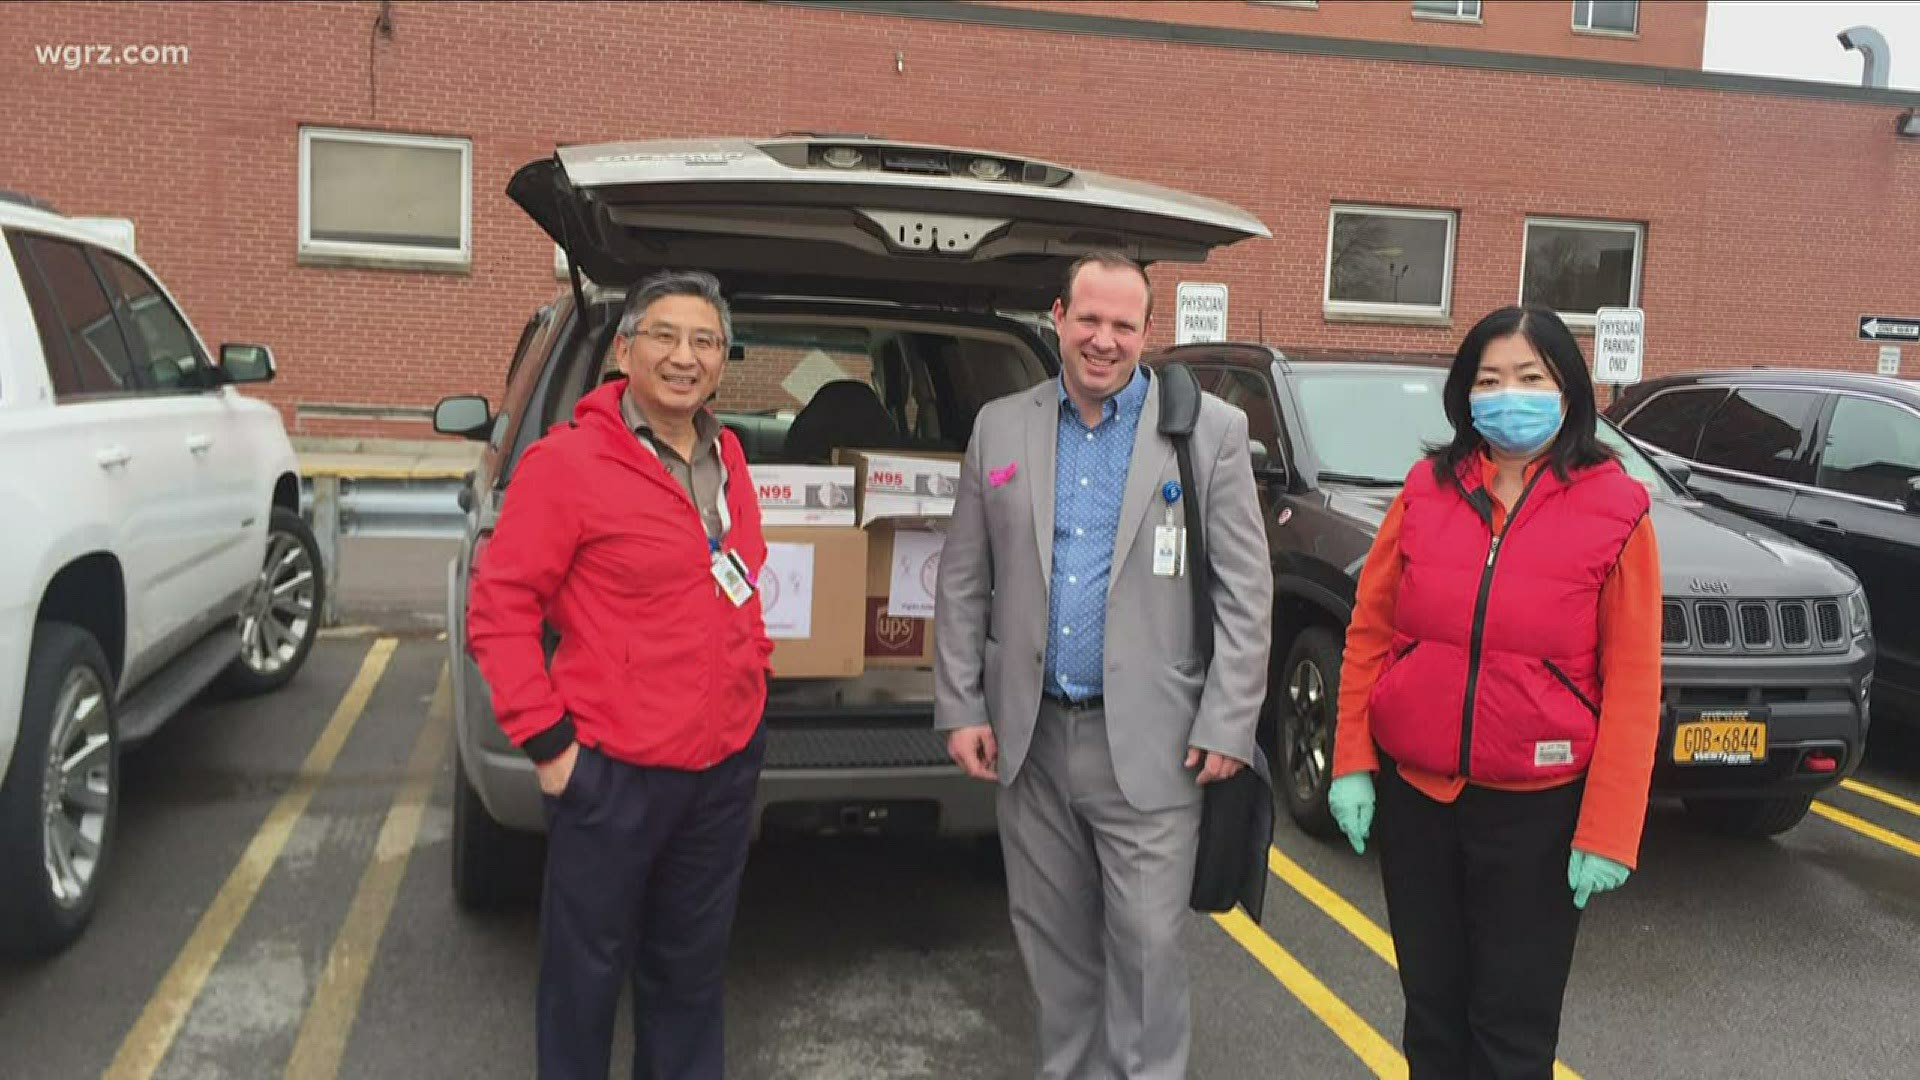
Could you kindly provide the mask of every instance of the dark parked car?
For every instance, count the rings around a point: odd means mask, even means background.
[[[1874,647],[1857,579],[1843,564],[1734,514],[1693,499],[1680,481],[1603,421],[1600,436],[1651,491],[1664,580],[1662,727],[1653,780],[1655,795],[1682,796],[1690,813],[1731,832],[1762,835],[1783,832],[1804,817],[1814,796],[1854,770],[1864,746]],[[1186,345],[1154,354],[1149,363],[1178,360],[1192,367],[1204,387],[1246,412],[1274,559],[1277,607],[1269,705],[1262,729],[1289,812],[1310,833],[1333,835],[1326,803],[1344,635],[1360,570],[1391,500],[1425,446],[1451,436],[1442,405],[1446,358],[1290,351],[1249,344]],[[1690,760],[1692,741],[1675,734],[1718,723],[1754,725],[1761,744],[1750,762]]]
[[[1877,651],[1873,698],[1880,714],[1920,724],[1920,538],[1920,382],[1831,371],[1788,371],[1759,368],[1666,377],[1632,387],[1608,412],[1631,438],[1683,459],[1691,469],[1690,489],[1702,500],[1749,517],[1843,561],[1865,586]]]

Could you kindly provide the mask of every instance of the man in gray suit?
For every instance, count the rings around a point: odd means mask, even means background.
[[[1097,254],[1076,261],[1051,312],[1060,338],[1061,378],[986,405],[975,422],[942,555],[936,605],[936,726],[949,733],[949,753],[971,776],[1000,783],[997,806],[1013,927],[1039,1005],[1040,1077],[1052,1080],[1184,1077],[1190,1042],[1188,974],[1180,933],[1188,911],[1204,785],[1230,777],[1254,759],[1256,721],[1266,690],[1273,592],[1268,547],[1252,478],[1246,415],[1216,398],[1205,396],[1192,439],[1194,493],[1181,491],[1173,445],[1158,432],[1158,386],[1139,362],[1151,315],[1151,287],[1142,269],[1120,254]],[[1214,657],[1205,663],[1185,561],[1205,558],[1212,569]],[[1186,552],[1182,498],[1200,498],[1207,550]]]

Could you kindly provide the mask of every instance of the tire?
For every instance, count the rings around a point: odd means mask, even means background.
[[[1342,647],[1336,631],[1324,626],[1311,626],[1300,633],[1270,683],[1268,706],[1275,714],[1276,743],[1271,761],[1276,791],[1292,819],[1308,834],[1325,839],[1337,837],[1338,829],[1327,803],[1335,732]]]
[[[1689,814],[1714,830],[1732,835],[1760,838],[1775,836],[1793,828],[1808,814],[1813,800],[1811,796],[1789,796],[1776,798],[1725,799],[1686,799],[1684,805]]]
[[[325,597],[325,579],[317,542],[308,524],[295,512],[276,506],[270,513],[266,559],[242,609],[237,630],[239,653],[220,677],[220,688],[232,696],[252,696],[275,691],[288,683],[303,666],[318,636]]]
[[[114,709],[113,677],[102,649],[90,634],[72,625],[52,621],[40,623],[33,632],[19,731],[10,766],[0,785],[0,937],[0,951],[21,955],[51,955],[70,945],[88,925],[112,858],[119,787],[119,740]],[[75,761],[66,783],[49,774],[50,762]],[[50,789],[64,794],[51,821],[46,812]]]
[[[537,897],[542,879],[544,847],[540,837],[510,829],[496,822],[467,778],[463,763],[455,754],[453,833],[451,847],[452,888],[457,905],[464,910],[476,913],[506,912],[527,906]]]

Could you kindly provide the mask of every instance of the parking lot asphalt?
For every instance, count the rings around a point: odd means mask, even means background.
[[[0,960],[0,1078],[527,1077],[532,1071],[538,912],[476,918],[454,907],[449,878],[451,768],[444,646],[425,616],[395,635],[363,630],[326,638],[290,688],[266,699],[201,701],[125,758],[119,843],[93,927],[68,953],[36,964]],[[1920,726],[1880,717],[1867,765],[1800,826],[1773,841],[1731,841],[1698,828],[1674,805],[1653,807],[1640,870],[1622,891],[1596,899],[1587,912],[1565,1012],[1561,1075],[1587,1077],[1912,1077],[1912,1003],[1920,1000]],[[747,1080],[952,1080],[1030,1076],[1032,1015],[998,880],[967,845],[767,838],[751,854],[728,974],[730,1075]],[[1195,984],[1195,1078],[1401,1076],[1399,995],[1375,860],[1305,836],[1279,823],[1265,920],[1193,916],[1187,930]]]

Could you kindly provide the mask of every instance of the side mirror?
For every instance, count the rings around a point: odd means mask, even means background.
[[[276,365],[270,348],[264,345],[232,343],[223,343],[219,349],[221,376],[224,382],[235,384],[258,383],[270,381],[276,376]]]
[[[1920,514],[1920,475],[1908,479],[1908,490],[1903,501],[1904,507],[1907,512],[1913,514]]]
[[[1248,440],[1253,474],[1257,483],[1286,485],[1291,480],[1284,465],[1273,464],[1270,448],[1260,440]]]
[[[434,413],[434,429],[437,433],[457,436],[476,441],[483,441],[489,437],[493,420],[487,398],[477,395],[458,395],[441,399],[436,405]]]

